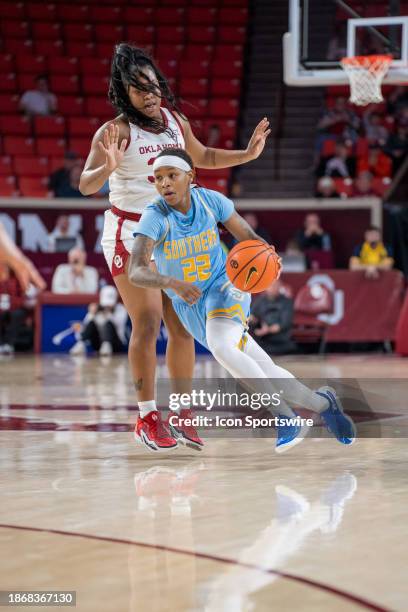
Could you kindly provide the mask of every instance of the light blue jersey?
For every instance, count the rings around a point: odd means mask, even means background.
[[[207,319],[219,316],[237,319],[244,325],[249,312],[250,296],[233,287],[225,272],[226,255],[221,247],[217,223],[227,221],[235,211],[233,202],[218,192],[202,188],[192,188],[191,193],[191,207],[186,215],[169,206],[161,197],[146,207],[138,224],[135,235],[140,234],[147,236],[155,241],[154,254],[155,262],[159,273],[192,283],[201,289],[202,295],[196,304],[190,306],[170,288],[166,290],[180,319],[191,334],[206,347],[205,328]]]

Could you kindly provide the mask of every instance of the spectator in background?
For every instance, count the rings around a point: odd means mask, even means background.
[[[33,320],[31,315],[34,304],[32,300],[36,292],[35,288],[31,286],[24,293],[17,279],[11,274],[10,269],[5,263],[0,263],[0,355],[10,355],[14,353],[16,347],[28,350],[32,349],[33,343]]]
[[[392,268],[394,263],[391,249],[382,242],[380,229],[375,226],[371,226],[365,231],[364,238],[364,242],[356,247],[349,262],[349,268],[352,270],[363,270],[368,278],[379,278],[379,270],[388,270]]]
[[[401,85],[397,87],[388,95],[386,100],[387,106],[387,113],[394,116],[398,116],[403,109],[408,107],[408,90],[406,86]]]
[[[336,186],[334,181],[331,177],[325,176],[318,180],[316,192],[315,197],[318,198],[339,198],[340,194],[336,190]]]
[[[70,221],[68,215],[62,215],[58,217],[54,230],[48,235],[48,251],[53,253],[58,252],[65,252],[74,246],[76,246],[83,250],[84,244],[82,238],[79,233],[74,233],[70,228]],[[71,241],[76,243],[74,245],[70,244],[70,248],[66,249],[61,243],[64,239],[68,243]]]
[[[306,271],[307,267],[307,262],[305,254],[303,253],[296,240],[293,239],[288,241],[285,251],[280,254],[282,261],[282,268],[287,272],[302,272]]]
[[[393,166],[393,174],[395,174],[404,160],[408,150],[408,125],[400,125],[397,126],[396,133],[389,136],[384,151],[391,157]]]
[[[321,225],[320,217],[315,213],[310,213],[305,217],[304,228],[297,233],[296,240],[299,246],[303,251],[312,250],[331,251],[331,239],[328,233],[324,231]]]
[[[318,123],[317,127],[320,132],[319,145],[328,138],[338,137],[346,140],[350,140],[354,142],[357,138],[360,121],[357,115],[347,107],[347,100],[343,95],[336,98],[333,108],[326,110]]]
[[[372,175],[368,172],[363,172],[355,179],[352,193],[352,197],[365,197],[372,196],[376,195],[373,186],[373,179]]]
[[[324,175],[336,178],[351,178],[355,176],[355,171],[356,161],[354,157],[350,155],[347,146],[342,142],[337,142],[334,156],[327,158],[320,163],[318,170],[318,176]],[[321,172],[322,166],[323,168],[323,172]]]
[[[347,55],[347,21],[342,21],[335,24],[335,33],[329,42],[326,58],[331,61],[335,61],[341,59]]]
[[[69,251],[68,256],[68,264],[60,264],[56,269],[52,281],[52,291],[59,294],[94,293],[98,292],[98,271],[93,267],[86,265],[86,252],[76,247]]]
[[[82,355],[86,353],[86,344],[90,343],[94,351],[99,351],[100,356],[109,356],[113,353],[123,352],[126,344],[126,326],[128,318],[128,314],[123,304],[117,302],[118,298],[118,294],[114,286],[105,286],[100,290],[99,304],[93,303],[89,305],[88,312],[83,322],[83,329],[80,334],[80,338],[72,348],[69,354],[76,355]]]
[[[369,147],[368,155],[360,158],[357,163],[357,174],[370,172],[372,176],[380,178],[387,178],[392,176],[392,164],[391,160],[381,149],[379,145],[375,144]]]
[[[58,169],[51,174],[49,178],[49,188],[55,197],[83,197],[78,190],[79,180],[78,176],[80,176],[82,169],[81,161],[76,153],[72,151],[67,151],[64,156],[64,166]],[[74,176],[71,175],[74,170]]]
[[[364,114],[363,120],[365,132],[366,137],[369,142],[369,144],[383,146],[386,142],[389,136],[389,132],[387,128],[381,123],[382,119],[380,114],[372,110],[368,109]]]
[[[45,116],[55,113],[57,109],[57,99],[55,95],[49,91],[48,79],[45,75],[40,75],[35,78],[36,89],[26,91],[22,96],[20,100],[20,109],[29,116],[41,115]]]
[[[293,322],[293,300],[283,295],[281,282],[277,280],[253,303],[249,320],[251,333],[260,346],[270,355],[288,354],[294,351],[296,347],[291,338],[291,333]]]
[[[272,240],[271,236],[268,230],[259,224],[259,220],[256,214],[252,212],[247,212],[242,215],[243,217],[253,230],[262,238],[269,244],[271,244]]]

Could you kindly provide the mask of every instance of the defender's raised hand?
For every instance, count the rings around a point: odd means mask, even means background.
[[[266,139],[269,135],[271,133],[271,129],[269,127],[269,121],[266,117],[262,119],[256,127],[252,135],[247,147],[246,152],[251,159],[255,159],[259,157],[263,150],[265,145]]]
[[[111,174],[119,165],[123,158],[127,144],[127,139],[123,139],[119,148],[119,126],[112,123],[108,128],[104,130],[103,139],[103,143],[99,141],[98,146],[105,155],[105,167]]]

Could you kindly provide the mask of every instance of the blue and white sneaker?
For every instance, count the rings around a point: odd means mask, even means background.
[[[340,443],[348,445],[354,443],[356,436],[356,430],[355,425],[351,418],[345,414],[340,401],[336,394],[335,390],[328,386],[320,388],[316,393],[329,401],[329,407],[324,411],[320,413],[320,415],[328,431],[334,435]]]
[[[309,431],[309,426],[305,424],[303,426],[290,423],[291,420],[299,416],[295,412],[291,418],[285,415],[278,415],[278,419],[283,419],[289,422],[286,424],[277,426],[277,435],[275,449],[276,453],[282,453],[303,441]]]

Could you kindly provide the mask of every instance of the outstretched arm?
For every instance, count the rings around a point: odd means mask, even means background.
[[[159,272],[150,266],[151,257],[154,246],[154,240],[144,235],[137,235],[133,245],[128,271],[128,276],[131,283],[137,286],[148,288],[171,289],[185,301],[189,304],[193,304],[199,299],[201,292],[199,288],[190,283],[178,280],[170,276],[160,274]]]
[[[245,220],[238,212],[234,211],[227,221],[226,220],[223,224],[230,233],[240,242],[246,240],[260,240],[266,244],[267,244],[265,240],[257,234]]]
[[[183,124],[186,149],[193,159],[194,165],[199,168],[218,169],[239,165],[253,160],[259,157],[264,148],[266,140],[270,133],[269,122],[266,117],[259,122],[253,133],[246,149],[242,150],[230,150],[207,147],[198,140],[193,133],[189,122],[179,117]]]

